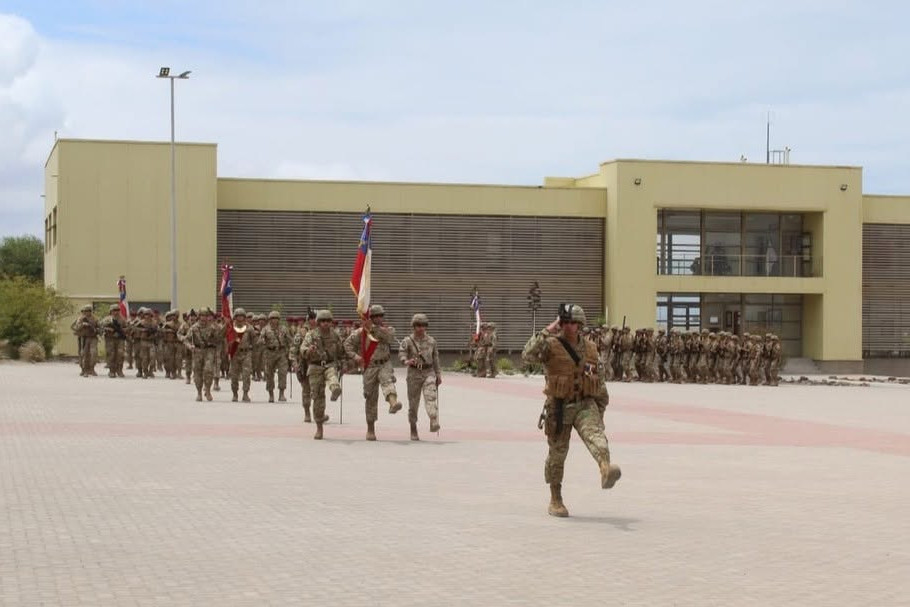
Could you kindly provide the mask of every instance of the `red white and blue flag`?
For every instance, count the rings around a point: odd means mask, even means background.
[[[471,302],[471,307],[474,312],[476,324],[475,329],[475,337],[479,336],[481,328],[481,300],[478,292],[475,287],[472,297]]]
[[[129,321],[129,307],[126,290],[126,281],[124,276],[121,276],[117,282],[117,286],[119,294],[119,308],[121,316],[125,319]]]
[[[371,264],[372,251],[371,242],[372,215],[368,209],[362,220],[364,224],[352,273],[350,285],[356,299],[356,309],[361,317],[367,317],[370,304]]]
[[[233,266],[225,264],[221,266],[222,272],[222,277],[220,289],[221,301],[221,316],[225,319],[226,333],[226,338],[228,345],[228,355],[232,359],[239,344],[235,341],[237,335],[234,329],[232,319],[232,307],[233,309],[232,296],[231,272]]]

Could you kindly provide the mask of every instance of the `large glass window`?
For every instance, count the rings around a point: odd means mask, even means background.
[[[661,211],[660,216],[657,247],[658,265],[658,273],[662,274],[685,275],[701,275],[701,213],[697,211]]]
[[[705,212],[704,217],[704,255],[703,274],[715,276],[735,276],[741,274],[740,266],[742,229],[740,213],[725,213]]]
[[[745,238],[744,257],[744,275],[751,276],[779,276],[780,238],[780,215],[772,213],[744,213],[744,234]]]

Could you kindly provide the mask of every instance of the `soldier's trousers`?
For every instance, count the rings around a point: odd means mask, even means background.
[[[749,382],[750,385],[758,385],[761,379],[760,375],[761,371],[761,363],[759,359],[749,360],[748,372]]]
[[[125,343],[125,359],[127,364],[131,368],[133,367],[134,357],[134,343],[132,339],[127,339]]]
[[[248,393],[250,389],[252,369],[252,352],[250,349],[240,350],[238,349],[230,362],[230,369],[229,373],[232,392],[237,393],[240,386],[242,380],[243,393]]]
[[[406,380],[408,395],[408,414],[409,422],[417,423],[421,395],[423,396],[425,409],[431,421],[438,419],[438,389],[434,370],[423,370],[409,367]]]
[[[395,384],[395,377],[391,361],[387,360],[380,364],[370,364],[363,372],[363,392],[365,400],[366,422],[375,422],[378,418],[378,395],[381,387],[384,399],[388,400],[390,395],[397,395]]]
[[[614,378],[613,362],[613,358],[610,353],[606,353],[601,356],[602,364],[604,369],[606,381],[612,381]]]
[[[201,392],[204,387],[206,391],[210,391],[216,370],[216,362],[215,358],[216,352],[214,348],[198,348],[193,351],[193,375],[197,392]]]
[[[307,377],[307,366],[305,363],[297,369],[297,378],[301,388],[301,400],[303,408],[307,411],[309,411],[312,403],[312,395],[308,378]]]
[[[122,375],[123,371],[124,355],[125,345],[124,340],[116,337],[105,337],[105,343],[106,357],[109,370],[109,374],[118,375]]]
[[[593,399],[586,398],[579,402],[565,403],[562,408],[562,428],[557,432],[557,407],[552,403],[548,403],[546,410],[545,428],[549,449],[545,465],[545,483],[550,484],[562,484],[565,462],[569,448],[572,430],[574,428],[597,463],[610,463],[610,454],[607,439],[605,435],[602,413]]]
[[[152,340],[139,340],[137,344],[136,361],[138,376],[143,377],[153,377],[155,368],[156,360],[155,346]]]
[[[622,381],[629,381],[633,379],[633,353],[630,351],[624,351],[621,355]]]
[[[172,342],[166,341],[163,344],[163,359],[165,371],[168,377],[176,377],[178,370],[178,349],[179,343],[175,341]]]
[[[183,351],[183,365],[187,380],[192,378],[193,359],[193,355],[192,351],[188,348],[184,346]]]
[[[264,347],[258,346],[253,349],[252,361],[254,378],[258,380],[262,379],[263,369],[263,357]]]
[[[307,376],[310,386],[310,391],[313,398],[313,415],[318,424],[324,419],[326,406],[325,391],[326,387],[332,390],[339,386],[339,378],[337,370],[333,365],[326,365],[326,366],[310,364],[307,371]]]
[[[284,391],[287,386],[287,379],[289,362],[288,359],[288,353],[286,349],[278,349],[274,350],[264,350],[266,382],[266,388],[268,392],[273,392],[275,387],[275,374],[277,373],[277,382],[279,391]]]
[[[767,380],[768,385],[777,386],[779,382],[779,364],[777,360],[770,360],[766,368],[766,372]]]
[[[97,339],[94,337],[83,338],[83,345],[80,354],[80,360],[82,372],[83,374],[90,375],[95,373],[94,368],[97,362],[98,353],[97,344]]]
[[[475,363],[476,367],[475,372],[475,377],[485,377],[487,373],[487,355],[488,349],[485,347],[477,347],[475,354]]]
[[[153,367],[153,371],[156,369],[160,371],[165,369],[164,362],[164,352],[165,352],[163,340],[157,340],[155,346],[155,354],[156,366]]]
[[[496,361],[496,357],[497,351],[492,348],[487,348],[485,356],[485,362],[488,372],[491,377],[496,377],[498,370]]]

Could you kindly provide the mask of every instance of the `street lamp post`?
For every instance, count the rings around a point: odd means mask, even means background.
[[[161,67],[157,78],[164,78],[170,80],[170,145],[171,167],[171,300],[170,305],[172,309],[177,309],[178,305],[177,268],[177,219],[176,196],[176,173],[175,140],[174,81],[178,79],[188,79],[190,71],[185,71],[177,75],[170,75],[170,67]]]

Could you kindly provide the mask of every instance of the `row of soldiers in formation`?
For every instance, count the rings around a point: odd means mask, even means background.
[[[275,402],[276,383],[279,402],[286,401],[287,375],[292,371],[300,383],[306,423],[316,421],[316,439],[322,439],[324,423],[329,419],[325,412],[325,389],[329,388],[333,402],[341,396],[341,375],[357,369],[363,374],[365,409],[368,427],[367,440],[375,440],[375,422],[378,416],[378,396],[380,388],[392,414],[400,410],[391,360],[391,344],[398,345],[400,362],[406,365],[411,439],[418,440],[417,423],[419,404],[422,396],[429,419],[431,433],[440,431],[437,389],[442,380],[436,340],[427,334],[428,320],[425,314],[415,314],[411,321],[412,333],[398,343],[394,328],[385,325],[383,307],[372,305],[364,321],[338,324],[329,310],[308,313],[307,318],[293,318],[282,324],[280,312],[274,311],[265,316],[249,315],[241,308],[235,309],[230,327],[208,308],[192,310],[182,318],[177,310],[168,311],[161,323],[151,309],[141,307],[135,318],[125,323],[116,304],[110,306],[110,314],[98,322],[90,305],[86,305],[71,327],[79,340],[79,360],[83,376],[96,375],[98,338],[104,338],[109,377],[124,377],[123,366],[130,354],[136,365],[137,377],[152,378],[158,365],[162,366],[168,379],[182,378],[185,369],[187,384],[195,383],[197,401],[213,400],[212,389],[219,390],[218,379],[223,375],[230,378],[233,402],[251,402],[249,392],[256,370],[264,378],[270,402]]]
[[[601,327],[588,329],[587,336],[595,342],[606,372],[607,380],[655,382],[739,384],[778,386],[782,353],[779,336],[769,333],[762,336],[745,333],[741,336],[727,332],[709,332],[706,328],[699,332],[683,332],[674,328],[668,333],[664,330],[638,329],[633,333],[629,327]]]

